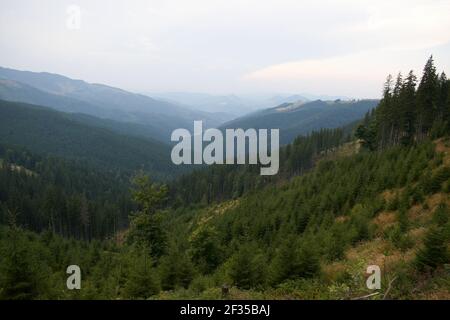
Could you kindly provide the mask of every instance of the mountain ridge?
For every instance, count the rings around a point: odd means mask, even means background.
[[[34,152],[54,155],[70,159],[85,160],[98,167],[103,167],[126,170],[131,172],[143,169],[159,179],[175,174],[180,168],[175,167],[170,160],[170,146],[153,139],[137,137],[118,133],[105,126],[103,128],[78,118],[74,120],[74,115],[62,113],[43,106],[0,100],[0,141],[9,144],[23,146]]]
[[[237,127],[245,129],[252,128],[258,129],[269,128],[280,128],[280,143],[284,144],[292,142],[296,136],[302,135],[323,128],[336,128],[357,120],[362,118],[366,113],[378,104],[378,100],[372,99],[364,99],[362,100],[340,101],[341,100],[329,101],[316,100],[309,102],[284,103],[275,107],[259,110],[221,125],[220,128],[224,129]],[[281,108],[285,111],[280,112]]]
[[[0,79],[4,79],[0,83],[0,99],[37,104],[51,107],[64,112],[81,112],[95,116],[123,122],[132,122],[155,127],[160,133],[157,138],[166,143],[170,142],[170,134],[174,129],[191,125],[194,120],[203,120],[207,127],[214,127],[220,125],[223,120],[223,116],[201,111],[196,111],[140,94],[132,93],[122,89],[102,84],[92,84],[85,81],[72,79],[62,75],[45,72],[39,73],[28,71],[21,71],[0,67]],[[4,80],[15,81],[9,83]]]

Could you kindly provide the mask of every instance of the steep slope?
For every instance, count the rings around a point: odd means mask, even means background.
[[[88,161],[99,167],[114,168],[120,168],[126,170],[137,170],[142,168],[160,177],[176,174],[177,168],[171,165],[169,147],[157,141],[122,135],[106,129],[92,126],[81,122],[72,120],[72,116],[43,107],[0,100],[0,141],[4,143],[19,145],[26,147],[35,152],[55,154],[64,157]]]
[[[362,152],[348,156],[339,156],[331,161],[325,159],[312,171],[287,183],[262,189],[243,197],[189,212],[176,211],[169,224],[177,234],[179,243],[190,241],[192,251],[202,247],[195,239],[200,239],[217,248],[220,260],[213,265],[214,279],[219,283],[233,283],[236,287],[231,290],[230,299],[262,298],[267,299],[350,299],[372,294],[375,298],[416,299],[448,298],[448,276],[444,266],[450,262],[450,169],[449,164],[450,142],[448,138],[433,142],[427,141],[412,147],[396,147],[376,153]],[[376,264],[382,269],[383,287],[378,292],[367,289],[365,274],[367,266]],[[220,288],[213,286],[199,293],[178,291],[161,293],[161,298],[186,298],[190,294],[202,298],[220,298]],[[203,257],[198,257],[197,263],[204,263]]]
[[[273,108],[262,110],[234,120],[221,126],[222,129],[229,128],[253,128],[257,129],[262,128],[280,128],[280,142],[284,144],[292,142],[295,137],[322,128],[336,128],[359,119],[363,117],[365,113],[377,105],[378,100],[338,101],[318,101],[304,102],[286,103]]]

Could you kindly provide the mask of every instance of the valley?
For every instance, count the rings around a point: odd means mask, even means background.
[[[189,128],[205,111],[191,113],[182,107],[102,85],[96,85],[52,74],[20,72],[1,68],[0,76],[11,78],[0,80],[0,143],[0,299],[329,299],[338,300],[371,299],[449,299],[450,227],[450,104],[449,83],[444,73],[438,74],[430,56],[419,81],[411,71],[407,77],[387,78],[381,100],[291,101],[245,115],[230,122],[213,124],[215,132],[229,128],[280,129],[279,170],[275,176],[260,175],[261,164],[237,164],[190,167],[176,165],[170,160],[171,144],[151,133],[160,125],[169,133],[175,128]],[[65,271],[68,265],[79,265],[82,275],[82,290],[67,289]],[[374,291],[366,286],[367,267],[374,265],[381,269],[381,288]],[[106,110],[125,114],[114,119],[98,113]],[[90,105],[99,107],[87,113]],[[223,288],[228,288],[225,298]]]

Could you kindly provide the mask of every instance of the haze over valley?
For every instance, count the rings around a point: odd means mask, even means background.
[[[45,1],[3,0],[0,12],[0,300],[151,300],[140,304],[152,312],[160,308],[169,319],[206,311],[213,319],[229,303],[221,300],[252,300],[251,305],[260,308],[245,309],[241,301],[230,304],[239,309],[259,311],[262,304],[278,315],[292,306],[296,314],[303,314],[300,300],[450,300],[450,0],[179,0],[88,1],[44,0]],[[314,304],[314,311],[336,310]],[[218,309],[202,309],[202,305],[217,305]],[[160,300],[176,300],[172,305]]]

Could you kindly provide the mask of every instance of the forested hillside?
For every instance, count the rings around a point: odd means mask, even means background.
[[[368,114],[356,131],[356,137],[347,134],[349,129],[322,130],[297,139],[282,150],[280,177],[264,179],[252,171],[257,167],[209,168],[183,177],[167,186],[153,181],[143,173],[134,176],[128,196],[120,175],[103,178],[101,173],[77,167],[74,163],[61,163],[63,175],[54,174],[52,159],[36,158],[25,152],[3,150],[1,193],[2,225],[0,231],[0,298],[5,299],[100,299],[188,299],[197,298],[220,299],[354,299],[368,296],[372,299],[449,299],[450,229],[450,111],[449,84],[444,75],[438,76],[430,57],[416,90],[413,73],[393,87],[389,79],[378,107]],[[83,273],[82,290],[67,291],[65,268],[70,264],[78,264]],[[382,286],[377,292],[367,289],[365,272],[368,265],[378,265],[382,271]],[[118,218],[128,213],[128,227],[120,230],[121,220],[110,219],[109,212],[116,212]],[[63,196],[56,191],[41,192],[48,186],[62,186]],[[86,229],[86,211],[98,217]],[[66,199],[65,203],[52,204],[60,199]]]
[[[268,184],[273,184],[303,173],[312,168],[317,160],[332,152],[339,146],[349,141],[348,148],[359,148],[356,144],[351,142],[351,135],[356,123],[351,123],[345,127],[336,129],[322,129],[318,131],[314,131],[307,135],[297,137],[292,143],[280,149],[280,170],[276,176],[260,176],[260,165],[215,165],[188,173],[170,183],[171,197],[175,206],[201,203],[203,205],[239,197],[253,190],[260,189]]]
[[[292,142],[297,136],[307,134],[312,131],[322,128],[337,128],[362,118],[365,113],[373,108],[377,105],[378,101],[374,100],[340,101],[342,100],[330,101],[325,101],[318,100],[310,102],[300,101],[290,103],[284,103],[276,107],[258,111],[231,121],[222,125],[221,128],[242,128],[246,129],[251,128],[280,128],[280,144],[284,145]]]
[[[7,225],[12,214],[16,223],[30,230],[38,232],[48,230],[66,237],[88,240],[95,238],[102,239],[113,236],[119,231],[128,226],[128,213],[134,206],[130,198],[129,189],[129,176],[119,170],[98,170],[83,161],[69,161],[50,156],[41,156],[31,153],[26,149],[0,144],[0,224]]]
[[[170,160],[170,147],[158,141],[118,134],[106,128],[91,125],[91,122],[62,113],[43,107],[0,100],[0,142],[9,144],[22,146],[36,153],[47,153],[71,159],[80,160],[98,168],[117,169],[130,172],[142,169],[160,179],[175,175],[180,168],[173,165]],[[99,118],[96,124],[103,123]]]

